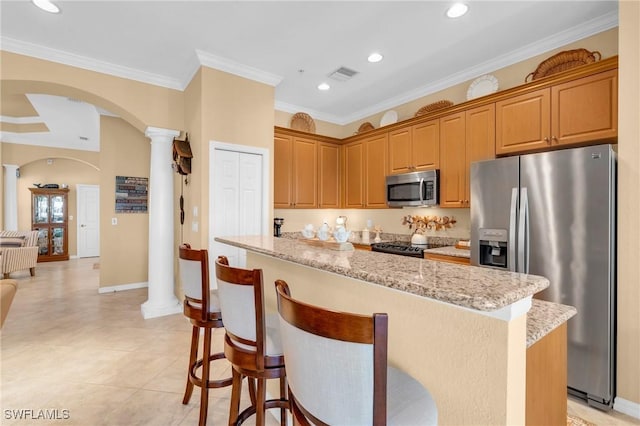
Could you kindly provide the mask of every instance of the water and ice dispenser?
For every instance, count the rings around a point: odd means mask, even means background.
[[[479,228],[479,256],[478,261],[480,265],[498,268],[508,269],[508,232],[504,229],[493,229]]]

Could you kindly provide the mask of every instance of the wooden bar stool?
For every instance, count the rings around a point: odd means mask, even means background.
[[[289,407],[286,397],[285,366],[280,341],[279,327],[277,314],[265,315],[262,270],[257,269],[249,270],[230,267],[226,257],[220,255],[216,262],[216,274],[221,310],[225,323],[225,354],[233,368],[232,378],[233,378],[229,425],[240,425],[251,415],[256,414],[256,425],[261,426],[265,424],[266,409],[280,408],[281,424],[286,425],[286,412]],[[246,377],[257,380],[257,392],[251,406],[240,412],[241,386],[242,378]],[[266,401],[266,379],[280,379],[280,398]]]
[[[387,342],[388,318],[386,314],[377,313],[369,316],[333,311],[310,305],[292,299],[287,284],[281,280],[276,280],[276,288],[282,341],[287,367],[288,394],[295,425],[384,425],[388,424],[405,425],[437,425],[437,411],[435,403],[428,391],[417,381],[402,371],[387,365]]]
[[[211,354],[211,343],[212,329],[224,327],[216,289],[211,292],[209,279],[208,254],[207,250],[193,250],[188,243],[179,246],[179,271],[185,296],[184,305],[184,314],[193,323],[187,383],[182,403],[187,405],[193,392],[194,385],[201,388],[201,395],[199,425],[204,426],[206,422],[208,409],[208,389],[225,387],[232,384],[232,377],[218,380],[210,380],[210,361],[226,358],[223,352]],[[200,329],[204,329],[204,339],[201,359],[197,359]],[[203,368],[200,378],[196,373],[199,368]]]

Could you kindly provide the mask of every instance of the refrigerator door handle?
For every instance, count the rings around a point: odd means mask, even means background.
[[[527,187],[521,188],[519,219],[518,228],[518,272],[529,273],[529,225],[528,198]]]
[[[423,205],[424,201],[423,196],[423,194],[424,178],[421,178],[419,184],[419,197],[420,205]]]
[[[517,209],[518,189],[514,187],[512,190],[510,207],[509,224],[508,247],[508,269],[511,271],[517,271],[516,258],[516,239]]]

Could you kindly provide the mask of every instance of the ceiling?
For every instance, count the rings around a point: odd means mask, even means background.
[[[305,111],[316,119],[342,124],[346,124],[594,34],[618,26],[618,1],[466,1],[470,12],[455,21],[446,17],[445,12],[451,1],[279,1],[53,1],[62,8],[60,15],[49,14],[34,7],[29,0],[3,0],[0,4],[0,30],[2,49],[176,89],[183,90],[200,66],[210,66],[275,86],[276,109],[288,112]],[[336,81],[327,76],[343,65],[358,72],[350,81]],[[38,115],[47,116],[46,110],[54,101],[33,105],[33,97],[28,98]],[[385,57],[377,64],[367,63],[367,56],[375,50]],[[48,120],[61,119],[58,113],[44,121],[50,130],[61,127]],[[3,106],[3,123],[29,119],[10,117]],[[316,89],[320,82],[330,83],[331,89],[323,92]],[[74,102],[58,102],[57,109]]]

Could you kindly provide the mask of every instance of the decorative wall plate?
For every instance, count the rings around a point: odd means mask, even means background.
[[[380,127],[396,123],[398,120],[398,116],[397,112],[393,110],[388,110],[390,111],[385,112],[381,119],[380,123]]]
[[[467,93],[467,100],[469,100],[497,92],[499,86],[498,81],[495,76],[489,74],[479,77],[473,81],[469,87]]]

